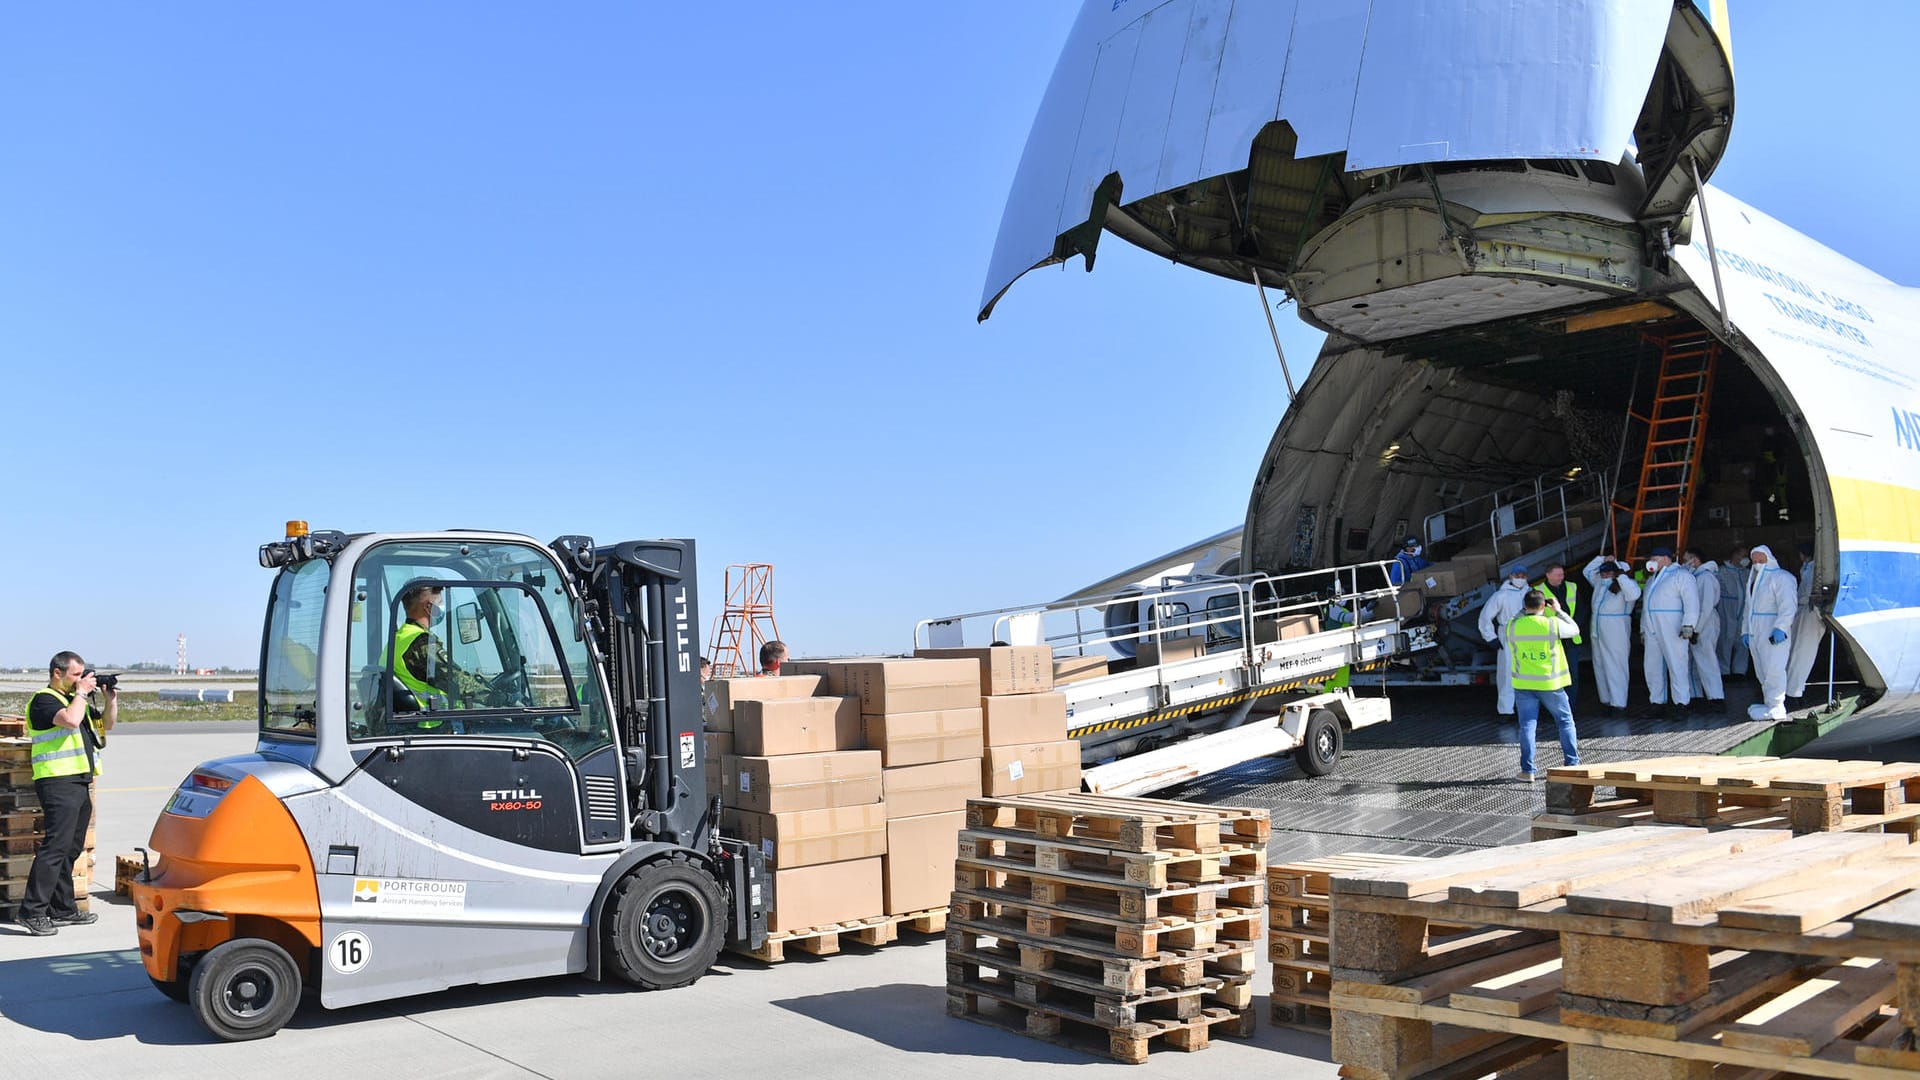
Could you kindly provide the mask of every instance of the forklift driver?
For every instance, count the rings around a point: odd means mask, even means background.
[[[442,603],[443,589],[438,585],[420,584],[407,589],[400,598],[406,619],[396,632],[395,647],[398,659],[394,666],[394,675],[426,706],[430,698],[442,698],[450,707],[461,708],[484,700],[489,688],[486,681],[457,667],[448,656],[446,645],[430,631],[433,616]],[[438,727],[442,721],[423,718],[420,727]]]

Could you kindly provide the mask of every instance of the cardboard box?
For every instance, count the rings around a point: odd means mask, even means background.
[[[981,764],[983,792],[988,797],[1058,791],[1077,790],[1080,784],[1080,746],[1076,739],[988,748]]]
[[[1255,644],[1262,644],[1305,637],[1319,632],[1321,626],[1319,616],[1312,614],[1294,614],[1255,620]]]
[[[955,659],[894,659],[854,662],[836,667],[845,681],[845,692],[860,699],[862,713],[878,715],[978,707],[980,670],[976,661]]]
[[[986,696],[1033,693],[1052,690],[1054,679],[1051,647],[1043,646],[998,646],[976,649],[916,649],[916,657],[939,659],[972,659],[979,664],[981,677],[980,694]]]
[[[1071,656],[1054,659],[1054,681],[1056,686],[1103,677],[1108,674],[1108,659],[1103,656]]]
[[[732,731],[733,705],[745,700],[782,700],[815,696],[819,688],[821,679],[816,675],[755,678],[712,679],[705,682],[707,723],[712,730]]]
[[[736,753],[745,756],[769,756],[863,749],[863,736],[857,699],[847,697],[812,697],[769,701],[742,701],[735,706],[732,734]]]
[[[887,855],[883,867],[886,914],[898,914],[948,907],[952,896],[959,832],[965,827],[966,813],[962,811],[893,819],[886,823]]]
[[[883,855],[887,850],[888,840],[886,806],[881,802],[866,805],[780,813],[770,815],[734,809],[723,812],[723,824],[731,834],[759,847],[764,857],[775,867],[788,868]]]
[[[846,861],[772,870],[769,875],[774,887],[773,909],[769,919],[769,929],[775,931],[794,931],[878,916],[884,906],[883,861],[879,856]]]
[[[707,761],[717,764],[725,755],[735,754],[733,732],[707,732],[704,736],[705,757]]]
[[[844,658],[809,660],[790,660],[782,664],[782,674],[797,675],[809,674],[817,676],[822,680],[818,694],[825,696],[848,696],[845,683],[844,670],[846,665],[885,659],[885,657],[850,657]]]
[[[865,742],[869,748],[881,751],[884,768],[888,768],[980,757],[984,746],[982,709],[970,708],[863,717]]]
[[[1141,639],[1136,645],[1136,658],[1140,666],[1151,666],[1193,658],[1205,654],[1205,640],[1200,635],[1182,637],[1168,637],[1157,643],[1149,639]]]
[[[966,759],[887,769],[883,773],[885,799],[889,813],[901,817],[912,817],[963,810],[968,799],[981,797],[983,790],[980,756]]]
[[[1402,587],[1397,594],[1395,608],[1398,618],[1408,620],[1416,618],[1424,612],[1425,598],[1421,590]]]
[[[833,752],[777,756],[736,756],[728,758],[727,775],[734,779],[723,797],[727,805],[764,814],[868,804],[882,801],[880,754],[874,751],[838,751]]]
[[[996,746],[1057,741],[1067,738],[1067,713],[1065,695],[1057,693],[1034,694],[985,697],[981,699],[984,717],[984,741],[986,746]]]

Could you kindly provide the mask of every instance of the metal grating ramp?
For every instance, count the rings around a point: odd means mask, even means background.
[[[1351,851],[1438,856],[1528,840],[1531,816],[1544,810],[1543,786],[1516,781],[1518,735],[1514,723],[1491,715],[1491,690],[1435,689],[1396,692],[1394,721],[1352,733],[1336,774],[1318,779],[1302,776],[1290,757],[1252,761],[1158,795],[1175,800],[1268,808],[1273,820],[1270,860],[1295,861]],[[1582,760],[1591,763],[1685,753],[1719,754],[1772,725],[1743,719],[1753,692],[1750,682],[1729,687],[1729,714],[1674,724],[1659,720],[1578,719]],[[1542,770],[1562,763],[1551,721],[1543,718],[1539,729],[1537,763]]]

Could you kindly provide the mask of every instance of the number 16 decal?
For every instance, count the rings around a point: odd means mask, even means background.
[[[348,931],[335,936],[327,951],[329,967],[342,974],[355,974],[366,966],[371,956],[371,943],[365,934],[358,931]]]

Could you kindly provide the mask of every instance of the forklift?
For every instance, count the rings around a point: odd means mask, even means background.
[[[270,1037],[290,1020],[306,992],[330,1009],[467,985],[579,973],[658,990],[690,984],[705,974],[726,942],[761,946],[773,897],[760,850],[720,832],[719,799],[707,789],[698,658],[695,547],[691,540],[643,540],[604,545],[573,535],[542,545],[526,536],[476,531],[350,535],[290,522],[284,539],[260,547],[260,565],[277,571],[266,612],[259,673],[259,733],[255,752],[198,765],[168,799],[132,887],[142,961],[153,983],[224,1041]]]

